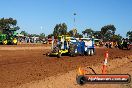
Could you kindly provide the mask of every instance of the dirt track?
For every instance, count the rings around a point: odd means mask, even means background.
[[[34,82],[27,83],[20,86],[14,87],[15,88],[132,88],[132,82],[131,82],[127,84],[88,84],[90,83],[81,86],[77,84],[76,79],[76,75],[78,72],[78,70],[73,70],[63,74],[59,74],[55,76],[48,77],[44,80],[32,81]],[[107,66],[107,74],[127,74],[127,73],[131,75],[132,75],[132,68],[131,70],[132,66],[131,64],[132,60],[132,54],[131,56],[120,58],[115,59],[111,60],[108,61]],[[99,74],[101,73],[102,63],[99,63],[95,65],[90,66],[97,72],[95,73]],[[90,70],[91,69],[87,70],[90,71]]]
[[[101,48],[97,48],[96,51],[96,55],[94,56],[85,56],[71,57],[65,56],[59,59],[55,57],[47,57],[44,55],[43,54],[49,51],[48,46],[44,45],[39,45],[39,48],[35,48],[35,50],[33,47],[38,47],[38,45],[36,45],[30,46],[29,44],[27,48],[27,45],[19,45],[17,46],[0,46],[0,48],[6,47],[5,48],[7,49],[1,50],[0,51],[0,88],[9,88],[17,86],[23,84],[38,80],[41,80],[54,75],[66,73],[72,70],[74,70],[81,66],[95,65],[97,63],[101,63],[104,59],[104,54],[108,49],[110,55],[109,59],[114,59],[123,57],[127,56],[132,55],[132,50],[129,51],[125,50],[111,49]],[[10,50],[7,48],[11,48],[15,49],[16,47],[16,50]],[[27,49],[30,47],[32,47],[33,48]]]

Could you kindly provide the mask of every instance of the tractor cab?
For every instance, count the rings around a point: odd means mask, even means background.
[[[51,51],[52,52],[46,55],[51,56],[57,56],[59,59],[61,56],[62,55],[68,54],[69,45],[69,41],[70,37],[66,35],[61,35],[63,36],[58,36],[57,43],[53,45],[53,50]]]

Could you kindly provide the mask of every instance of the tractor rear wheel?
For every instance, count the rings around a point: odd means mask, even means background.
[[[75,57],[76,56],[75,52],[74,52],[70,53],[70,55],[71,57]]]
[[[17,45],[17,39],[15,37],[12,42],[13,45]]]
[[[7,40],[3,40],[2,44],[5,45],[7,45],[8,41]]]

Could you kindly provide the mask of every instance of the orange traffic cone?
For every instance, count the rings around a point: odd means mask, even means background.
[[[102,74],[106,74],[107,72],[107,64],[108,54],[108,50],[105,54],[105,58],[102,69]]]

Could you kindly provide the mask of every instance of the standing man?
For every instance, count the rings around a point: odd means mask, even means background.
[[[81,54],[84,55],[85,49],[85,43],[82,39],[81,41]]]
[[[64,44],[64,50],[68,49],[67,48],[67,43],[65,39]]]

